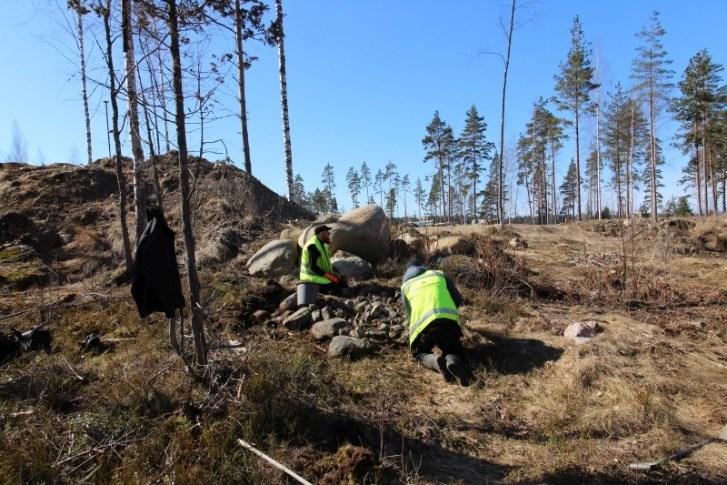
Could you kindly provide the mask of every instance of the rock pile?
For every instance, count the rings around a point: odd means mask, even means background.
[[[382,295],[361,295],[355,298],[344,299],[332,296],[320,296],[318,304],[297,308],[295,293],[283,300],[276,311],[272,314],[269,323],[282,326],[293,331],[309,330],[315,340],[324,341],[332,338],[328,351],[330,356],[349,356],[360,355],[380,346],[391,345],[404,345],[408,343],[408,329],[400,304],[395,298]]]

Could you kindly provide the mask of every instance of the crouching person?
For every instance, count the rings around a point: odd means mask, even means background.
[[[409,326],[409,339],[411,351],[416,360],[424,366],[439,373],[448,381],[456,380],[460,385],[467,386],[471,379],[471,374],[464,360],[464,350],[461,343],[462,331],[458,309],[463,300],[454,283],[440,271],[432,270],[417,264],[411,264],[405,272],[401,289],[401,294]],[[432,352],[436,345],[441,351],[441,356]]]
[[[328,246],[330,243],[330,227],[323,225],[314,228],[314,234],[305,244],[302,251],[299,278],[302,282],[318,284],[321,293],[334,294],[340,294],[348,287],[342,277],[334,273],[332,268],[330,251]]]

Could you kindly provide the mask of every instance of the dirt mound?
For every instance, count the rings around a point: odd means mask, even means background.
[[[20,279],[23,285],[39,279],[41,263],[52,263],[53,269],[65,280],[81,279],[102,270],[112,270],[123,262],[121,230],[118,218],[118,187],[113,159],[103,158],[86,167],[64,164],[56,164],[43,167],[14,163],[0,163],[0,248],[19,245],[30,246],[35,252],[31,267],[25,264],[5,281]],[[312,219],[312,215],[297,205],[276,194],[258,180],[232,165],[192,157],[190,161],[191,183],[191,204],[194,212],[195,234],[202,262],[222,263],[244,251],[264,229],[276,229],[279,222],[300,219]],[[179,203],[177,153],[171,152],[156,158],[163,202],[168,222],[177,235],[182,233]],[[134,214],[133,191],[129,185],[128,223],[134,245]],[[147,164],[145,171],[146,184],[142,189],[145,194],[153,194],[151,164]],[[131,160],[125,159],[126,179],[131,180]],[[180,258],[183,247],[180,240],[177,245]]]

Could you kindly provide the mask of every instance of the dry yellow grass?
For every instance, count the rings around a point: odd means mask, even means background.
[[[645,230],[632,237],[609,235],[587,223],[554,227],[514,226],[506,228],[528,241],[527,250],[505,250],[532,272],[532,282],[559,287],[557,296],[539,298],[468,288],[463,313],[468,328],[465,340],[477,378],[470,388],[456,388],[414,362],[403,347],[390,348],[357,361],[330,360],[307,336],[259,326],[241,331],[227,324],[228,312],[252,286],[230,265],[223,273],[202,274],[211,301],[208,328],[213,341],[230,338],[242,339],[246,352],[215,351],[216,388],[195,384],[168,350],[163,319],[140,322],[124,288],[116,289],[87,281],[52,291],[35,290],[6,296],[1,303],[3,312],[75,292],[80,303],[96,284],[110,292],[111,299],[54,311],[49,324],[57,340],[54,354],[27,355],[4,367],[0,388],[0,472],[11,481],[81,482],[90,474],[89,481],[287,483],[236,446],[236,437],[247,438],[317,483],[720,483],[727,481],[727,444],[713,442],[676,464],[650,474],[631,472],[628,463],[657,458],[716,434],[727,421],[727,318],[720,292],[727,292],[725,253],[678,254],[658,248],[655,232]],[[561,335],[570,322],[596,320],[605,330],[587,344],[575,345]],[[638,304],[625,304],[609,273],[625,263],[640,286],[628,298],[642,297]],[[79,353],[78,342],[90,330],[118,340],[113,351],[98,355]],[[93,446],[93,435],[120,442],[84,465],[80,460],[58,465],[58,457],[83,453]],[[492,229],[468,226],[446,230],[498,236]],[[24,329],[40,318],[34,311],[12,322]],[[61,355],[87,382],[78,385]],[[663,301],[669,290],[684,296],[676,301]],[[12,415],[32,409],[22,421]],[[27,386],[34,372],[38,385]],[[381,281],[393,287],[396,278]]]

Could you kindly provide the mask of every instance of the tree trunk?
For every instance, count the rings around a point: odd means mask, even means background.
[[[705,160],[709,167],[709,173],[711,182],[712,194],[713,210],[715,218],[718,216],[718,195],[717,188],[716,173],[713,160],[713,154],[710,149],[707,133],[705,133],[704,146],[705,152],[705,156],[708,156],[708,160]]]
[[[555,181],[555,153],[553,145],[551,140],[550,147],[551,145],[551,178],[552,200],[552,210],[554,217],[554,223],[558,223],[557,202],[557,189]]]
[[[165,147],[165,152],[169,153],[171,148],[170,145],[168,121],[169,119],[166,101],[166,90],[165,92],[166,85],[164,73],[164,65],[161,53],[161,48],[156,50],[160,80],[157,86],[157,96],[158,96],[163,115],[164,125]]]
[[[176,122],[180,177],[181,214],[185,247],[192,319],[192,329],[195,345],[196,363],[201,366],[207,365],[207,346],[204,333],[203,318],[203,311],[200,305],[200,285],[197,272],[195,250],[195,242],[193,232],[189,199],[189,185],[188,158],[185,125],[184,94],[182,86],[182,74],[176,0],[167,0],[170,32],[170,49],[173,67],[173,88],[175,103],[175,116]]]
[[[115,152],[115,165],[117,181],[119,189],[119,217],[122,235],[125,265],[127,277],[131,278],[133,269],[132,260],[130,238],[127,223],[127,216],[126,212],[127,198],[126,178],[123,172],[120,136],[118,124],[119,112],[117,98],[117,91],[114,67],[113,62],[113,52],[110,21],[110,14],[111,0],[108,0],[102,16],[104,26],[106,46],[106,61],[109,72],[109,77],[110,99],[112,107],[112,128]]]
[[[578,221],[582,221],[581,194],[580,160],[579,129],[579,107],[578,102],[576,99],[575,112],[575,122],[576,144],[576,188],[577,192],[576,196],[578,209]]]
[[[84,40],[83,17],[80,11],[77,11],[78,23],[78,36],[80,57],[81,69],[82,95],[83,100],[84,116],[86,133],[87,151],[87,162],[89,166],[93,163],[92,150],[92,139],[88,101],[86,65]]]
[[[651,167],[651,179],[650,183],[651,187],[651,218],[655,223],[657,220],[658,197],[657,190],[657,153],[656,146],[655,123],[655,105],[653,81],[652,79],[650,82],[649,104],[650,114],[650,150],[651,154],[650,159]]]
[[[239,95],[241,132],[244,157],[245,170],[248,174],[252,174],[251,169],[251,160],[247,121],[245,80],[245,68],[243,44],[244,40],[242,13],[240,4],[240,0],[235,0],[235,25],[236,53],[238,64],[238,91]]]
[[[159,173],[154,146],[154,142],[152,134],[152,130],[148,108],[148,105],[146,101],[145,91],[142,82],[142,77],[137,65],[137,71],[139,82],[139,87],[141,95],[141,99],[145,120],[145,124],[147,131],[148,143],[152,168],[153,183],[157,204],[162,212],[163,214],[163,208],[162,191],[159,178]]]
[[[694,127],[694,145],[695,149],[694,170],[695,184],[697,192],[698,212],[699,216],[703,215],[703,208],[701,193],[701,170],[700,155],[698,130],[698,126],[695,120]]]
[[[702,122],[702,156],[703,180],[703,184],[704,206],[705,210],[704,215],[709,217],[709,173],[707,159],[706,128],[705,130],[704,122]]]
[[[131,21],[131,4],[133,0],[122,0],[122,21],[123,47],[125,62],[126,88],[127,92],[129,116],[129,129],[134,163],[133,168],[135,216],[136,242],[138,243],[145,226],[144,162],[144,156],[139,127],[137,90],[136,85],[136,68]]]
[[[281,99],[281,105],[284,143],[285,163],[286,175],[288,187],[289,199],[293,196],[293,166],[288,107],[287,86],[286,61],[284,45],[284,34],[283,21],[284,17],[283,13],[282,0],[276,0],[276,14],[279,27],[278,52],[279,68],[279,75]],[[368,186],[367,188],[367,204],[368,202]]]
[[[597,218],[601,220],[601,165],[600,142],[600,86],[597,93],[596,112],[596,137],[595,141],[596,147],[596,188],[595,195],[596,201]],[[598,69],[598,63],[597,61],[596,69]]]
[[[630,121],[630,125],[629,148],[626,166],[626,217],[630,219],[633,209],[632,205],[633,203],[633,189],[632,170],[633,156],[635,129],[634,131],[635,115],[635,109],[632,102],[630,113],[631,114]]]
[[[531,190],[528,176],[525,177],[526,186],[526,190],[528,198],[528,205],[530,214],[531,222],[533,225],[535,224],[533,206],[531,194]]]
[[[504,142],[506,102],[506,92],[511,50],[514,25],[514,19],[516,8],[516,0],[512,0],[509,27],[507,37],[507,48],[504,62],[503,79],[501,101],[500,145],[498,167],[498,202],[497,206],[498,212],[498,221],[501,227],[504,220],[504,194],[503,190],[504,172]]]
[[[448,161],[447,170],[447,218],[448,224],[451,224],[452,207],[452,203],[451,174],[451,166],[452,160]]]

